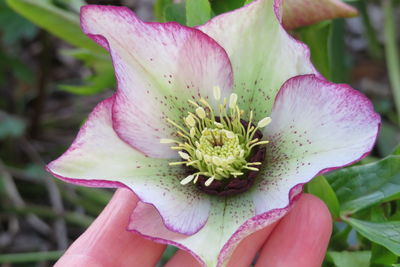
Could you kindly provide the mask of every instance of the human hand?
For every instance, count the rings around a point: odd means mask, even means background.
[[[317,198],[308,194],[303,194],[287,215],[279,221],[259,231],[252,234],[243,240],[236,249],[227,267],[239,267],[250,266],[255,256],[259,252],[256,267],[262,266],[283,267],[317,267],[321,266],[330,237],[332,229],[331,216],[325,204]],[[145,239],[137,234],[126,231],[129,218],[138,200],[131,191],[124,189],[118,189],[108,205],[88,229],[70,247],[55,265],[56,267],[73,266],[95,267],[150,266],[155,266],[164,251],[165,246]],[[166,265],[166,267],[195,266],[201,266],[189,253],[179,249]]]

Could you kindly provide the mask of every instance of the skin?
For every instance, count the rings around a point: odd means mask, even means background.
[[[284,267],[288,266],[307,267],[321,266],[332,230],[331,216],[326,206],[320,199],[308,194],[303,194],[284,218],[272,225],[252,234],[243,240],[236,249],[228,265],[230,267],[241,267],[249,266],[259,251],[256,267]],[[143,238],[139,235],[131,233],[125,230],[132,211],[135,207],[138,200],[132,192],[126,189],[118,189],[110,202],[94,222],[70,247],[54,266],[71,266],[100,267],[117,266],[155,266],[165,249],[165,245],[158,244]],[[166,265],[167,267],[190,266],[201,266],[188,252],[179,250]]]

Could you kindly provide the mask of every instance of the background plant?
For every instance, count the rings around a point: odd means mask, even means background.
[[[0,264],[10,263],[14,266],[48,266],[63,253],[65,249],[94,219],[111,197],[112,191],[71,186],[50,177],[43,169],[44,164],[59,155],[71,142],[84,118],[99,100],[111,95],[115,86],[114,73],[108,53],[82,34],[79,25],[79,7],[87,3],[82,0],[0,0],[0,199]],[[348,2],[359,10],[359,17],[355,19],[336,19],[301,28],[291,32],[295,37],[310,45],[313,62],[319,71],[331,81],[349,83],[369,96],[383,119],[380,135],[376,147],[371,155],[358,164],[316,178],[306,186],[306,190],[324,200],[331,212],[334,225],[334,230],[324,265],[341,267],[366,266],[400,266],[400,143],[400,72],[399,43],[400,21],[396,21],[396,14],[400,14],[399,1],[387,0],[359,0]],[[144,18],[163,22],[174,21],[190,26],[201,24],[218,14],[237,8],[251,1],[239,0],[188,0],[184,1],[162,0],[145,0],[129,1],[116,0],[112,1],[86,1],[91,3],[127,5]],[[174,253],[174,247],[169,247],[159,265]]]

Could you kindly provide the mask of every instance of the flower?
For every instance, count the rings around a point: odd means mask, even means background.
[[[65,181],[86,186],[130,188],[141,200],[133,213],[128,229],[158,242],[172,244],[189,251],[201,262],[208,266],[224,265],[236,246],[244,237],[280,219],[289,209],[301,192],[302,185],[317,175],[339,167],[348,165],[366,156],[373,146],[378,132],[380,120],[368,99],[348,86],[326,82],[310,63],[308,48],[288,35],[280,24],[280,0],[257,0],[250,4],[233,12],[223,14],[196,28],[188,28],[175,23],[144,23],[127,8],[104,6],[84,6],[81,11],[81,25],[86,34],[109,51],[112,57],[118,84],[117,93],[96,106],[68,151],[48,165],[48,170],[55,176]],[[223,193],[234,187],[231,183],[240,182],[239,190],[227,195]]]
[[[354,17],[358,14],[357,10],[351,6],[339,0],[284,0],[283,9],[283,24],[285,28],[289,30],[308,25],[324,20],[336,18]]]

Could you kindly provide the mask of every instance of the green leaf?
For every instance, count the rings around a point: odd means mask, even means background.
[[[399,127],[390,123],[383,121],[381,125],[380,133],[378,137],[377,145],[380,155],[385,156],[389,155],[393,152],[393,148],[399,143],[400,139],[400,134]]]
[[[398,257],[394,254],[384,247],[375,243],[372,243],[371,248],[372,254],[371,259],[371,263],[387,265],[390,265],[397,262]]]
[[[26,125],[24,121],[16,117],[8,115],[4,113],[0,113],[0,140],[9,137],[18,137],[23,135],[25,131],[26,127]]]
[[[203,24],[208,21],[211,17],[211,8],[210,4],[208,0],[186,0],[186,19],[187,25],[191,27],[194,26]]]
[[[106,54],[106,51],[81,32],[79,24],[79,16],[74,13],[68,12],[51,4],[51,1],[45,0],[38,1],[36,0],[7,0],[8,5],[21,15],[40,27],[48,31],[58,37],[75,46]]]
[[[173,3],[173,0],[156,0],[153,6],[154,12],[155,18],[156,16],[157,21],[162,22],[166,22],[165,17],[165,8]]]
[[[0,2],[0,29],[2,33],[1,37],[3,41],[6,45],[10,46],[14,44],[18,41],[24,38],[30,40],[36,35],[38,31],[37,27],[30,22],[19,15],[13,10],[8,7],[4,2]]]
[[[222,0],[211,0],[210,2],[212,9],[213,10],[215,14],[219,14],[223,13],[239,8],[243,5],[245,1],[243,0],[228,0],[230,1]]]
[[[398,256],[400,255],[400,221],[378,222],[372,222],[364,221],[352,218],[342,217],[347,222],[360,234],[371,241],[381,245],[385,247],[392,252]]]
[[[332,21],[328,41],[329,62],[330,76],[330,80],[337,83],[345,83],[348,81],[348,77],[351,54],[347,52],[345,41],[345,35],[346,37],[345,28],[345,19],[336,19]]]
[[[328,44],[330,33],[331,21],[325,21],[310,26],[304,27],[299,30],[300,39],[309,46],[311,53],[311,59],[318,71],[326,77],[330,78],[329,52],[328,54]]]
[[[79,95],[92,95],[113,87],[115,83],[113,69],[110,69],[110,71],[106,71],[103,73],[96,74],[88,77],[85,79],[86,85],[79,86],[69,85],[60,85],[59,88],[64,91]]]
[[[370,17],[368,13],[367,2],[365,1],[358,1],[354,3],[354,4],[360,13],[361,18],[363,23],[364,33],[365,36],[367,40],[368,48],[369,55],[374,59],[378,59],[381,60],[383,56],[383,51],[378,38],[375,30],[372,24]]]
[[[371,251],[359,251],[351,252],[347,251],[337,252],[330,251],[328,254],[332,259],[333,262],[336,267],[370,267],[369,263],[371,255]]]
[[[322,175],[315,178],[307,184],[307,188],[308,192],[318,197],[325,202],[328,207],[330,212],[331,212],[333,218],[335,218],[339,217],[340,209],[339,201],[338,200],[335,193],[330,185],[327,181],[324,176],[323,177]]]
[[[398,145],[397,146],[392,153],[394,155],[400,155],[400,144]]]
[[[341,213],[344,214],[352,213],[373,205],[390,199],[400,194],[400,156],[390,156],[382,160],[370,164],[341,169],[326,176],[334,191],[335,191],[341,207]]]
[[[92,68],[95,73],[85,78],[84,85],[60,85],[59,87],[60,89],[74,94],[83,95],[92,95],[103,91],[110,88],[115,87],[115,79],[113,66],[109,56],[108,55],[92,53],[92,52],[85,49],[76,49],[72,50],[65,50],[61,52],[66,55],[71,56],[84,62],[86,66]]]
[[[5,263],[8,265],[11,263],[18,263],[37,262],[41,262],[52,261],[56,260],[62,256],[65,252],[66,251],[42,251],[40,252],[28,252],[22,253],[4,254],[0,255],[0,263]]]
[[[174,21],[179,23],[183,25],[186,25],[185,4],[185,2],[181,2],[183,3],[173,4],[172,4],[166,7],[164,11],[165,15],[164,16],[166,21]]]

